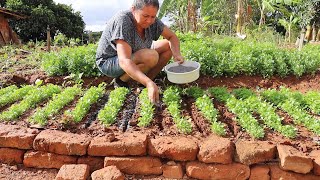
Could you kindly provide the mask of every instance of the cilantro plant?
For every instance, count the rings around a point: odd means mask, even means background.
[[[59,94],[55,94],[53,98],[47,103],[45,107],[41,108],[42,109],[39,108],[36,112],[29,120],[30,121],[37,124],[43,125],[47,124],[47,120],[49,117],[54,115],[58,113],[62,108],[73,100],[74,100],[75,96],[81,92],[81,88],[75,86],[73,87],[68,87],[65,89]]]
[[[163,96],[163,101],[166,105],[169,112],[173,118],[173,120],[177,126],[178,130],[183,133],[185,133],[187,134],[192,132],[192,127],[190,118],[186,117],[182,117],[181,114],[180,110],[181,106],[180,107],[181,102],[181,98],[180,93],[181,95],[181,91],[179,88],[172,86],[170,86],[164,91]]]
[[[70,118],[77,123],[81,121],[90,109],[91,106],[98,101],[100,97],[102,97],[106,85],[105,83],[101,83],[98,87],[93,86],[88,89],[85,93],[79,100],[77,103],[75,108],[71,111],[69,110],[65,112],[65,115]]]
[[[0,107],[2,107],[9,104],[13,103],[24,98],[27,93],[31,90],[37,88],[34,86],[26,85],[28,86],[23,86],[22,88],[13,90],[6,93],[1,96],[0,97]]]
[[[117,88],[110,92],[109,99],[107,103],[102,110],[99,111],[98,118],[105,126],[109,126],[113,124],[116,120],[117,115],[123,105],[126,98],[126,96],[129,92],[129,89],[122,87],[118,88]]]
[[[13,91],[19,88],[15,85],[13,85],[3,88],[0,89],[0,96]]]
[[[138,126],[143,127],[149,126],[153,118],[154,110],[155,110],[154,105],[149,99],[148,96],[148,92],[146,88],[144,89],[143,89],[139,96],[140,106],[140,117],[138,118],[139,124],[138,122]]]
[[[211,130],[215,133],[221,136],[225,135],[226,133],[225,129],[225,125],[217,120],[218,116],[218,110],[216,109],[215,108],[211,100],[208,96],[204,94],[204,90],[201,89],[201,88],[193,86],[184,90],[187,95],[192,97],[196,99],[196,101],[195,103],[197,107],[201,112],[206,119],[211,123]]]
[[[39,87],[32,90],[27,94],[21,102],[13,105],[6,111],[1,113],[0,116],[0,120],[12,120],[16,119],[21,116],[24,112],[31,108],[33,108],[39,103],[46,99],[50,98],[51,97],[55,94],[60,92],[61,88],[60,87],[56,85],[48,84],[49,85]]]

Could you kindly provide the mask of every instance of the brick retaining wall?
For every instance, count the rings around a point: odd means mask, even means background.
[[[42,168],[54,168],[63,170],[63,176],[60,174],[59,178],[64,176],[68,169],[82,169],[85,177],[97,170],[94,176],[103,176],[104,167],[111,167],[108,169],[116,169],[114,174],[119,174],[119,170],[125,174],[150,175],[161,175],[167,178],[181,178],[185,176],[198,179],[273,179],[308,179],[312,180],[320,179],[320,151],[314,151],[307,155],[288,145],[275,145],[269,142],[257,141],[243,141],[239,140],[235,144],[226,138],[211,136],[202,140],[198,140],[191,137],[159,137],[151,138],[147,135],[140,132],[128,132],[121,135],[117,136],[111,134],[104,137],[98,137],[92,138],[84,135],[80,135],[53,130],[46,130],[40,131],[12,125],[0,125],[0,162],[8,164],[19,164],[23,163],[25,167]],[[82,164],[78,167],[68,166],[62,166],[69,164]],[[90,170],[86,170],[84,164],[88,165]],[[122,174],[118,178],[123,179]]]

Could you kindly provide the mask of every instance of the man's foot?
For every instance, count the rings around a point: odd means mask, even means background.
[[[115,88],[122,87],[129,88],[129,87],[128,83],[123,81],[119,78],[114,78],[112,81],[112,83],[114,87]]]

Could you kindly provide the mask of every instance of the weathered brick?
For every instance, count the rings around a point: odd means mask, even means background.
[[[290,146],[286,145],[278,145],[277,147],[279,155],[280,163],[280,168],[282,168],[284,170],[290,170],[299,173],[305,174],[310,172],[313,168],[313,163],[312,159],[308,157],[304,154],[296,149]]]
[[[230,179],[245,180],[249,178],[250,174],[250,169],[248,166],[241,164],[236,163],[224,165],[220,164],[208,164],[197,162],[188,162],[186,166],[186,172],[189,177],[199,179],[208,179],[215,180],[226,179]]]
[[[89,169],[88,165],[82,164],[64,164],[60,169],[55,179],[56,180],[72,180],[70,179],[79,180],[86,180],[89,176]]]
[[[23,156],[25,152],[24,150],[15,149],[7,148],[0,148],[0,163],[13,164],[21,164],[23,161]]]
[[[269,174],[270,170],[269,166],[265,165],[257,165],[253,167],[252,166],[249,180],[270,180],[270,176]]]
[[[92,180],[124,180],[125,178],[124,176],[119,169],[115,166],[109,166],[102,169],[96,171],[91,174]]]
[[[122,172],[128,174],[149,175],[158,175],[162,174],[162,164],[160,160],[161,159],[150,157],[106,157],[104,163],[104,167],[111,166],[115,166]]]
[[[150,141],[148,144],[148,151],[149,155],[158,157],[167,158],[172,160],[183,161],[188,161],[195,160],[197,156],[197,154],[199,150],[197,143],[193,140],[189,138],[183,137],[159,137],[155,139],[150,139]]]
[[[77,163],[80,164],[87,164],[90,168],[90,172],[92,172],[103,168],[104,166],[104,158],[102,157],[93,157],[89,156],[87,157],[79,157]]]
[[[88,155],[93,156],[139,156],[146,155],[147,139],[147,135],[135,132],[133,133],[126,133],[118,136],[117,135],[115,139],[110,140],[110,136],[102,137],[95,137],[91,142],[88,149]]]
[[[32,149],[33,147],[33,142],[35,138],[39,132],[38,130],[34,129],[25,128],[20,126],[14,125],[8,125],[0,124],[0,147],[4,147],[22,149]]]
[[[274,159],[275,157],[276,150],[276,146],[264,141],[237,141],[236,146],[235,161],[244,164],[249,165],[264,162],[270,161]]]
[[[35,138],[34,143],[33,145],[35,150],[42,151],[50,152],[63,155],[85,155],[90,142],[91,138],[85,135],[81,135],[59,131],[53,130],[44,130]]]
[[[270,165],[270,175],[272,180],[319,180],[320,178],[319,176],[317,176],[310,174],[303,174],[295,173],[291,171],[285,171],[279,168],[278,164],[273,164],[275,165]]]
[[[29,151],[25,153],[23,163],[26,167],[45,168],[54,168],[59,169],[65,164],[76,164],[77,160],[77,158],[75,157],[63,155],[59,155],[51,153],[42,152],[38,151]]]
[[[211,136],[199,144],[200,149],[197,158],[198,156],[199,161],[206,163],[215,163],[228,164],[232,163],[233,159],[234,149],[234,144],[229,140],[225,138],[221,138],[216,136]]]
[[[313,173],[316,175],[320,176],[320,150],[315,150],[310,153],[310,157],[314,159],[313,162]],[[319,178],[320,180],[320,177]]]
[[[168,164],[163,165],[163,177],[171,179],[182,179],[184,174],[182,167],[180,163],[170,162],[166,163]]]

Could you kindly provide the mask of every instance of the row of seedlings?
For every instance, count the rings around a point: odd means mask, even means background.
[[[81,90],[81,88],[77,86],[72,86],[74,87],[68,87],[64,89],[61,93],[57,94],[55,94],[53,98],[42,108],[38,108],[37,110],[29,120],[31,122],[35,124],[44,125],[46,125],[49,117],[53,117],[53,115],[55,115],[63,108],[68,104],[73,101],[76,96],[76,95],[80,94]]]
[[[294,126],[290,125],[283,125],[282,122],[283,119],[276,113],[276,108],[271,104],[260,98],[262,97],[257,96],[252,90],[245,88],[238,88],[240,89],[236,89],[232,92],[236,98],[242,100],[244,103],[246,108],[248,108],[251,113],[255,112],[259,114],[261,119],[266,126],[278,132],[284,136],[290,138],[295,138],[297,134],[297,130]]]
[[[195,103],[197,108],[202,114],[209,122],[211,125],[211,131],[218,135],[223,136],[227,135],[226,134],[226,128],[225,130],[226,125],[218,121],[218,111],[214,106],[211,99],[210,98],[205,92],[204,90],[198,87],[192,86],[194,87],[192,87],[185,89],[184,88],[184,93],[188,96],[192,97],[195,99]]]
[[[148,94],[148,90],[145,88],[144,88],[139,95],[140,112],[140,116],[138,119],[138,126],[141,127],[146,127],[150,125],[153,119],[154,112],[155,110],[154,104],[149,100]]]
[[[24,86],[18,89],[19,88],[13,88],[13,89],[9,87],[7,88],[11,90],[9,91],[8,91],[0,96],[0,107],[4,107],[5,106],[13,103],[22,99],[27,95],[29,91],[36,88],[35,86],[27,85],[28,86]],[[4,92],[3,90],[2,92]]]
[[[178,129],[180,132],[188,134],[192,132],[192,126],[190,117],[182,117],[181,114],[180,110],[181,106],[181,89],[175,86],[170,86],[164,91],[163,96],[163,101],[167,107],[168,110],[173,119],[173,121],[176,125]]]
[[[98,100],[102,97],[105,92],[106,83],[102,83],[97,87],[93,86],[89,88],[79,100],[73,110],[69,110],[65,111],[65,115],[68,119],[69,120],[74,122],[77,123],[81,122],[82,120],[88,112],[93,104],[97,103]]]
[[[15,85],[13,85],[3,88],[0,89],[0,96],[11,92],[19,88]]]
[[[60,87],[56,85],[48,84],[49,85],[37,87],[29,91],[27,95],[23,98],[23,100],[18,103],[14,104],[13,105],[9,107],[9,109],[5,111],[0,114],[0,120],[5,120],[9,121],[10,120],[14,120],[21,116],[24,112],[32,108],[36,108],[36,105],[58,93],[62,91]]]
[[[109,126],[115,123],[116,122],[116,118],[118,114],[118,113],[123,105],[126,98],[126,96],[129,92],[129,89],[122,87],[118,88],[117,88],[110,92],[109,99],[107,103],[105,105],[102,110],[99,111],[98,116],[98,120],[102,122],[105,126]]]
[[[292,117],[295,124],[299,125],[304,126],[309,130],[313,132],[318,135],[320,135],[320,121],[315,118],[311,115],[302,107],[304,103],[303,104],[304,98],[302,97],[304,96],[299,93],[290,91],[289,89],[285,88],[281,88],[280,91],[273,89],[266,90],[261,93],[261,96],[268,101],[272,103],[279,108],[287,113]]]

